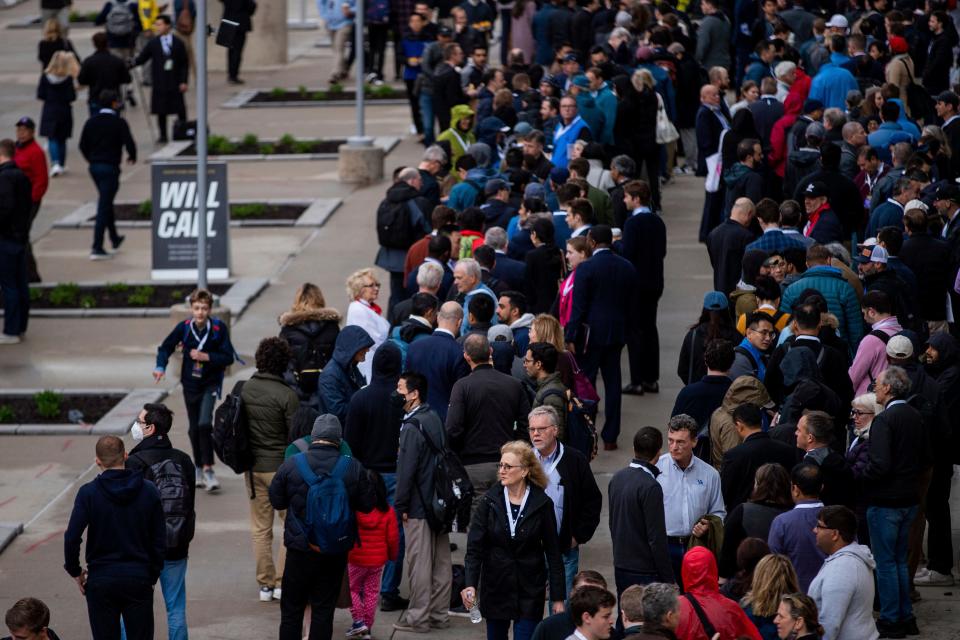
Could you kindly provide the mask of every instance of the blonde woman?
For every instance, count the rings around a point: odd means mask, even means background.
[[[757,628],[764,640],[777,640],[777,627],[773,622],[783,596],[799,591],[797,575],[789,558],[780,554],[770,554],[761,559],[754,570],[751,589],[742,599],[740,604],[744,611]]]
[[[294,374],[298,387],[304,394],[309,395],[316,391],[318,375],[332,356],[336,339],[339,333],[340,313],[335,309],[327,308],[323,294],[319,287],[311,283],[304,283],[297,290],[292,307],[280,316],[279,322],[281,326],[280,337],[285,339],[290,346],[293,354],[290,371]]]
[[[48,149],[51,163],[50,176],[55,177],[66,171],[66,161],[67,141],[72,135],[73,126],[72,105],[76,98],[74,78],[79,71],[79,66],[74,55],[70,51],[58,50],[53,53],[50,62],[41,78],[37,91],[37,98],[43,101],[39,134],[48,138]]]
[[[498,469],[499,484],[495,484],[479,499],[472,518],[465,560],[466,586],[461,593],[464,606],[469,609],[478,605],[486,623],[486,640],[507,640],[512,622],[514,640],[529,640],[543,614],[547,583],[549,582],[553,613],[564,612],[565,582],[554,507],[544,490],[548,480],[530,444],[521,440],[503,444]],[[482,587],[478,599],[477,584]]]
[[[42,69],[46,70],[50,63],[55,52],[60,51],[66,51],[71,53],[78,57],[72,44],[66,36],[63,28],[59,22],[55,19],[51,18],[44,23],[43,32],[41,40],[38,44],[38,58]]]
[[[357,366],[368,383],[371,379],[372,369],[372,362],[376,349],[387,339],[390,326],[388,321],[383,316],[382,310],[376,301],[380,293],[381,285],[372,268],[365,268],[355,272],[348,277],[346,284],[347,293],[351,301],[348,308],[345,326],[355,325],[363,328],[374,342],[363,361]]]
[[[794,593],[782,596],[774,621],[777,629],[777,638],[784,640],[818,640],[823,637],[823,627],[819,624],[817,607],[811,597],[801,593]]]

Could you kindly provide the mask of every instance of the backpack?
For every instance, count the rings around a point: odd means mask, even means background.
[[[753,354],[747,349],[741,345],[739,345],[734,348],[735,353],[743,354],[747,357],[748,361],[751,364],[752,370],[751,376],[758,377],[759,371],[759,364]]]
[[[377,228],[378,242],[382,247],[407,250],[417,239],[413,223],[414,210],[417,214],[421,213],[412,199],[404,203],[383,202],[377,209]]]
[[[322,347],[319,335],[309,335],[298,326],[291,326],[290,329],[299,333],[305,338],[305,341],[292,348],[293,356],[294,369],[299,374],[305,371],[312,372],[321,372],[329,360],[329,356]]]
[[[597,456],[599,439],[595,424],[598,407],[597,401],[579,398],[568,389],[565,394],[555,389],[546,392],[540,400],[553,396],[559,396],[565,399],[566,405],[566,444],[583,453],[590,462]]]
[[[487,197],[485,190],[485,184],[480,184],[473,180],[465,180],[464,183],[473,188],[476,192],[475,200],[472,206],[480,207],[482,205],[486,203]]]
[[[190,11],[189,0],[183,0],[182,8],[178,14],[175,23],[175,28],[178,33],[189,36],[194,32],[194,19]]]
[[[455,453],[442,442],[438,445],[432,441],[417,418],[413,418],[408,422],[415,425],[429,448],[434,460],[434,492],[428,501],[420,492],[419,483],[417,486],[418,494],[425,508],[426,519],[429,526],[435,533],[441,534],[453,531],[465,531],[469,523],[474,493],[474,488],[464,467]]]
[[[318,476],[310,466],[305,453],[299,453],[292,457],[302,478],[309,486],[306,501],[306,507],[303,521],[291,512],[305,534],[310,548],[316,552],[328,554],[339,554],[346,553],[352,549],[357,536],[355,519],[343,478],[351,461],[350,457],[341,455],[331,472]]]
[[[143,474],[145,479],[154,483],[160,493],[162,506],[166,522],[166,543],[167,549],[183,548],[193,539],[195,526],[195,516],[188,505],[189,487],[182,468],[171,459],[162,459],[149,466],[138,453],[134,455],[144,464]]]
[[[236,473],[242,473],[251,470],[254,462],[250,444],[247,418],[241,398],[244,381],[238,381],[215,412],[212,436],[214,450],[218,458]]]
[[[113,1],[105,17],[105,27],[106,31],[109,35],[122,37],[131,35],[134,30],[134,20],[136,19],[132,12],[129,4],[125,1]]]
[[[931,109],[933,102],[929,93],[926,88],[915,82],[913,75],[905,61],[901,58],[901,62],[907,72],[909,79],[906,92],[905,101],[910,110],[910,114],[914,120],[928,122],[930,121]]]

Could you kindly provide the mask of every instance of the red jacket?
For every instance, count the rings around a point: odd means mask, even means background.
[[[804,100],[792,92],[787,95],[784,103],[785,113],[774,125],[770,135],[771,151],[768,159],[777,176],[784,178],[789,149],[787,149],[789,131],[796,121],[802,110]]]
[[[760,633],[737,603],[721,594],[718,587],[718,570],[716,560],[712,552],[705,547],[695,547],[687,552],[683,559],[681,570],[685,590],[697,600],[708,619],[719,634],[721,640],[735,640],[743,635],[754,640],[762,640]],[[687,597],[680,596],[680,621],[675,633],[677,637],[686,640],[709,640],[697,615]]]
[[[49,181],[46,157],[44,152],[35,139],[21,147],[17,145],[14,155],[14,160],[16,164],[26,175],[32,186],[31,198],[33,203],[37,203],[41,201],[48,187]]]
[[[351,564],[364,567],[381,567],[389,560],[396,560],[399,550],[399,533],[396,513],[392,507],[385,512],[375,508],[368,513],[356,512],[359,540],[349,554],[347,561]]]

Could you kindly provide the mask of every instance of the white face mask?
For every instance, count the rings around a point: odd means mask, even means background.
[[[139,442],[144,439],[144,434],[143,429],[138,422],[134,422],[131,428],[130,433],[134,441]]]

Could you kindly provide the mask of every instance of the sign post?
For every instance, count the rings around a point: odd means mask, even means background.
[[[200,207],[200,191],[196,163],[155,163],[151,165],[152,199],[152,257],[151,278],[158,280],[200,280],[200,262],[204,262],[205,275],[212,279],[225,279],[229,277],[229,200],[227,188],[227,167],[225,162],[206,163],[205,181],[206,207]],[[201,258],[200,250],[201,233],[205,236],[204,242],[206,249]],[[205,210],[206,224],[201,224],[200,210]]]

